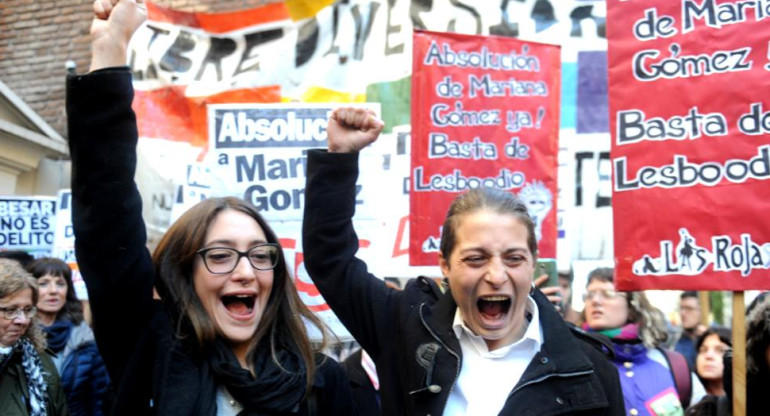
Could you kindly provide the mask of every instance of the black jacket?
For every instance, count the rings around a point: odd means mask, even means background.
[[[104,69],[87,75],[67,77],[67,105],[72,173],[73,219],[78,264],[86,282],[93,316],[94,334],[115,389],[111,411],[115,415],[199,415],[215,398],[212,376],[202,364],[203,359],[194,357],[175,335],[172,306],[153,300],[154,268],[146,244],[145,224],[142,219],[142,203],[135,183],[137,132],[135,115],[131,108],[133,93],[131,75],[127,67]],[[331,359],[318,369],[314,387],[316,394],[313,402],[319,415],[351,414],[353,406],[347,379],[340,365]],[[302,404],[300,415],[309,414],[307,401]]]
[[[303,223],[303,248],[306,268],[319,290],[338,317],[373,359],[378,369],[383,415],[441,415],[460,371],[462,358],[459,342],[451,328],[456,306],[450,292],[442,293],[433,279],[421,278],[408,283],[403,291],[392,290],[368,272],[365,263],[355,258],[358,242],[351,220],[355,205],[355,184],[358,174],[358,154],[334,154],[312,149],[308,156],[305,217]],[[539,311],[545,342],[509,396],[500,415],[545,415],[568,414],[591,415],[623,415],[625,411],[617,371],[590,335],[570,330],[542,293],[535,291],[533,295]]]
[[[109,383],[107,372],[94,340],[92,330],[84,321],[72,328],[67,344],[59,353],[62,357],[57,357],[55,361],[60,372],[61,382],[67,398],[67,405],[72,416],[103,416],[103,402]]]
[[[359,415],[366,416],[381,416],[379,392],[374,387],[368,375],[361,364],[363,350],[360,349],[348,357],[341,363],[349,379],[354,401]]]

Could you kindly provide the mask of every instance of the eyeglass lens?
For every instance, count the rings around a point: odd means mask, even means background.
[[[34,307],[30,307],[28,308],[0,308],[0,312],[1,311],[5,319],[11,320],[23,314],[25,318],[29,319],[33,317],[36,313],[37,309]]]
[[[220,274],[224,274],[232,272],[236,268],[241,257],[247,257],[252,267],[258,270],[269,270],[273,268],[277,265],[279,249],[274,245],[260,245],[252,248],[247,252],[243,252],[230,248],[213,248],[202,251],[204,262],[207,268],[211,273]]]
[[[587,300],[594,300],[597,296],[603,299],[615,299],[623,293],[610,289],[604,290],[597,290],[589,291],[585,294],[584,299]]]

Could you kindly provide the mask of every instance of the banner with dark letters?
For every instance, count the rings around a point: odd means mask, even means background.
[[[26,251],[36,257],[50,256],[54,238],[54,231],[56,216],[56,198],[43,196],[32,197],[10,196],[0,196],[0,250],[15,250]]]
[[[534,223],[541,258],[556,258],[556,180],[559,120],[560,48],[556,46],[499,37],[486,37],[460,34],[416,31],[413,42],[412,111],[412,160],[410,198],[410,265],[437,265],[441,228],[449,205],[456,196],[470,189],[485,186],[511,191],[519,195],[527,205]]]
[[[388,185],[389,198],[381,208],[391,214],[381,231],[388,237],[374,240],[365,251],[377,252],[378,264],[369,263],[378,276],[437,275],[435,266],[409,267],[410,96],[413,29],[508,37],[561,45],[561,88],[559,170],[558,236],[560,269],[568,269],[571,259],[612,259],[612,247],[606,61],[606,13],[604,0],[523,0],[499,2],[428,2],[420,0],[355,0],[331,2],[327,0],[273,2],[266,6],[225,13],[185,12],[148,3],[148,21],[134,36],[127,58],[133,74],[136,94],[134,102],[140,133],[137,180],[143,199],[150,243],[156,241],[181,210],[215,190],[201,181],[209,166],[203,162],[207,147],[206,105],[220,103],[348,103],[379,102],[386,128],[381,141],[390,144],[389,156],[380,162],[397,181]]]
[[[284,104],[217,104],[208,106],[209,146],[206,161],[210,169],[210,179],[204,180],[200,177],[207,172],[197,172],[198,182],[207,183],[209,195],[235,195],[252,203],[268,221],[271,227],[280,238],[300,296],[307,306],[312,310],[340,337],[348,337],[347,332],[333,314],[305,271],[301,243],[301,230],[304,208],[307,150],[314,148],[325,148],[327,141],[326,127],[329,115],[337,104],[288,103]],[[382,142],[378,142],[360,152],[359,159],[361,168],[356,191],[357,206],[354,223],[359,236],[364,254],[376,238],[387,242],[386,234],[381,229],[391,213],[380,208],[387,206],[387,193],[383,192],[389,182],[400,182],[401,178],[389,175],[383,165]],[[390,259],[381,257],[368,259],[374,267],[379,267]],[[381,110],[377,104],[364,105],[379,115]]]
[[[770,289],[770,155],[770,3],[763,1],[662,0],[650,1],[608,0],[608,53],[613,176],[613,206],[617,287],[624,290],[660,289],[717,290]]]

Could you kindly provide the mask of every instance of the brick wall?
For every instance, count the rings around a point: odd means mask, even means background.
[[[78,72],[86,72],[90,57],[90,46],[88,42],[88,33],[92,16],[92,3],[87,0],[1,0],[0,5],[0,79],[56,130],[66,138],[66,123],[64,107],[64,77],[66,73],[65,64],[68,60],[74,61]],[[274,2],[278,0],[156,0],[157,4],[181,10],[218,12],[239,10]]]

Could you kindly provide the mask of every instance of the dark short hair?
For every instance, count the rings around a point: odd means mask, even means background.
[[[720,341],[732,347],[731,334],[731,330],[728,328],[720,326],[716,326],[708,328],[697,340],[695,349],[697,353],[698,351],[707,337],[714,334],[719,337]]]
[[[26,251],[18,250],[0,250],[0,258],[3,258],[13,260],[19,263],[22,267],[26,267],[28,263],[34,260],[34,257]]]
[[[680,300],[683,299],[690,297],[688,298],[694,298],[697,300],[699,299],[697,291],[685,291],[680,294]]]
[[[69,266],[63,260],[56,258],[47,257],[34,260],[27,265],[26,269],[34,278],[39,279],[46,275],[64,278],[67,285],[67,290],[65,304],[57,315],[56,319],[65,318],[69,320],[76,325],[80,324],[84,319],[83,307],[75,292],[72,279],[72,272]]]
[[[746,330],[746,361],[748,373],[757,374],[765,374],[770,370],[770,366],[767,361],[765,353],[770,343],[770,296],[763,296],[760,300],[752,304],[749,312],[746,318],[747,329]]]
[[[497,213],[514,215],[526,228],[528,233],[527,242],[528,247],[534,258],[537,258],[537,243],[533,221],[529,215],[525,204],[520,198],[511,192],[487,187],[481,187],[472,189],[456,197],[451,204],[447,213],[442,229],[440,248],[442,256],[448,261],[456,243],[456,230],[461,220],[462,215],[486,209]]]

